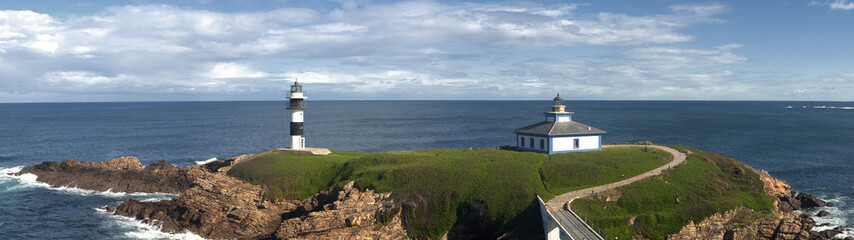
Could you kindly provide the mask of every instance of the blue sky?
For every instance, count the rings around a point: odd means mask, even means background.
[[[282,100],[287,86],[297,77],[313,100],[547,100],[557,92],[569,100],[805,100],[854,101],[854,0],[802,1],[580,1],[322,1],[0,1],[0,102],[158,101],[257,100]]]

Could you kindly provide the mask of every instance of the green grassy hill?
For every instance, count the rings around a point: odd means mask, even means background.
[[[575,212],[587,217],[611,236],[620,239],[629,239],[636,234],[641,234],[651,239],[664,239],[669,235],[677,232],[690,221],[698,222],[715,213],[719,213],[743,205],[759,212],[766,212],[773,209],[775,199],[764,194],[764,188],[758,174],[750,167],[734,159],[718,154],[680,147],[673,148],[693,151],[684,164],[668,171],[657,177],[615,189],[592,198],[578,199],[571,204]],[[633,218],[633,224],[628,224]],[[675,201],[678,195],[679,202]]]
[[[521,235],[535,237],[543,233],[538,208],[533,204],[536,194],[547,200],[565,192],[608,183],[641,173],[662,165],[670,160],[671,156],[664,151],[633,148],[609,148],[602,151],[548,155],[547,154],[490,149],[452,150],[443,149],[379,153],[362,153],[335,151],[330,156],[316,156],[269,152],[235,165],[228,174],[246,180],[264,187],[267,199],[305,199],[324,189],[338,187],[353,180],[360,189],[374,189],[378,192],[392,192],[392,197],[403,204],[404,226],[411,235],[419,237],[439,238],[468,213],[478,202],[485,203],[484,215],[507,231],[515,231]],[[753,192],[745,190],[744,194],[752,196]],[[706,170],[714,170],[715,164]],[[734,186],[742,182],[731,182]]]

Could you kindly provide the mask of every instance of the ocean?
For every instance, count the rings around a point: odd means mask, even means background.
[[[145,164],[165,159],[175,165],[192,166],[215,158],[220,159],[288,146],[289,117],[283,101],[262,102],[152,102],[130,103],[24,103],[0,104],[0,239],[199,239],[192,233],[167,234],[135,220],[105,214],[104,205],[116,205],[129,198],[152,201],[174,198],[174,195],[158,193],[131,194],[89,191],[71,188],[51,188],[28,175],[13,177],[5,174],[19,171],[23,167],[43,162],[71,159],[94,162],[125,156],[136,156]],[[607,131],[603,138],[604,143],[650,141],[654,143],[683,145],[731,156],[787,182],[797,191],[813,194],[837,204],[826,209],[833,215],[815,220],[854,229],[854,107],[854,102],[620,101],[567,101],[567,109],[575,113],[573,120]],[[457,149],[486,148],[514,144],[514,129],[544,120],[542,113],[551,101],[309,101],[305,114],[306,146],[352,151],[373,152],[445,148]]]

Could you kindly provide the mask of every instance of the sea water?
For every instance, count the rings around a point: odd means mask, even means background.
[[[92,191],[70,188],[53,188],[35,181],[34,175],[8,176],[25,166],[68,159],[95,162],[126,156],[137,156],[145,165],[164,159],[176,165],[191,166],[210,161],[287,146],[289,120],[284,101],[264,102],[157,102],[135,103],[42,103],[0,104],[0,239],[198,239],[193,233],[167,234],[133,219],[106,214],[103,208],[131,198],[147,201],[170,199],[176,196],[162,193],[130,194]],[[854,228],[854,107],[853,102],[717,102],[651,101],[566,101],[568,110],[575,112],[573,120],[607,131],[603,138],[604,143],[648,141],[661,144],[678,144],[731,156],[787,182],[797,191],[808,192],[837,204],[826,209],[833,215],[815,220]],[[514,144],[514,129],[544,120],[542,113],[552,103],[545,101],[310,101],[305,113],[306,146],[368,152],[448,148],[456,149],[485,148]]]

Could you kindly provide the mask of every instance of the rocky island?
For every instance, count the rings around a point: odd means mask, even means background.
[[[134,218],[156,226],[167,232],[189,231],[210,239],[393,239],[416,238],[443,239],[543,239],[544,233],[535,200],[538,195],[548,200],[561,193],[612,182],[653,169],[669,161],[667,153],[640,147],[634,147],[591,152],[552,155],[496,149],[432,150],[380,153],[359,153],[335,151],[329,156],[300,155],[273,151],[214,161],[201,166],[187,167],[175,166],[163,161],[144,166],[133,156],[95,163],[73,161],[49,162],[25,168],[17,174],[35,173],[40,181],[55,186],[65,186],[102,191],[129,192],[157,192],[180,194],[176,199],[145,203],[132,199],[107,209],[115,214]],[[846,229],[839,228],[816,232],[812,216],[792,214],[794,210],[826,206],[832,204],[805,193],[795,194],[787,184],[728,157],[678,146],[691,152],[686,163],[649,180],[579,199],[573,206],[604,228],[609,235],[637,239],[831,239]],[[631,188],[662,181],[677,188],[680,167],[688,170],[700,165],[715,171],[715,179],[706,179],[721,187],[714,193],[730,200],[714,200],[703,186],[679,190],[682,198],[678,203],[662,205],[655,222],[639,208],[632,216],[621,216],[595,206],[610,206],[614,209],[627,208],[638,199],[659,196],[638,196]],[[671,216],[659,213],[671,208],[678,212],[685,207],[690,207],[690,214]],[[608,226],[606,219],[627,219]],[[730,197],[729,190],[740,197]]]

